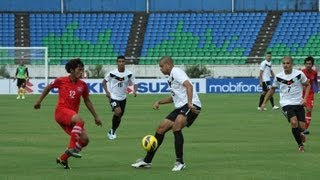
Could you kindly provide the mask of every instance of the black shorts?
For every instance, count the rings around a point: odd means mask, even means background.
[[[23,89],[26,85],[26,79],[22,79],[18,78],[17,81],[17,87],[19,88],[23,87]]]
[[[110,99],[110,105],[112,109],[113,112],[115,108],[120,107],[122,111],[122,115],[124,113],[126,105],[126,99],[119,101],[114,99]]]
[[[199,113],[197,114],[194,113],[189,110],[191,109],[189,109],[187,104],[186,104],[180,108],[176,109],[175,109],[165,118],[168,119],[174,122],[176,118],[179,114],[181,114],[185,116],[187,116],[187,125],[186,125],[187,127],[191,126],[197,117],[198,117]],[[197,110],[201,111],[201,107],[199,107],[195,105],[193,106],[195,106]]]
[[[266,92],[270,89],[271,85],[271,82],[269,81],[264,81],[266,82],[262,82],[262,90]]]
[[[284,115],[287,119],[290,124],[290,119],[295,116],[296,116],[298,121],[305,122],[305,110],[303,105],[287,105],[283,107],[282,106],[282,111]]]

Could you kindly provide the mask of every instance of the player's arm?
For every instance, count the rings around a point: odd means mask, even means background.
[[[135,84],[133,86],[133,93],[136,98],[137,92],[138,86],[139,85]]]
[[[307,101],[308,96],[310,91],[311,86],[309,81],[308,79],[305,83],[301,83],[303,84],[304,87],[305,85],[305,91],[302,103],[304,106]]]
[[[109,99],[111,96],[107,86],[107,82],[104,78],[102,82],[103,86],[103,87],[106,93],[106,95]]]
[[[319,90],[319,86],[318,77],[318,73],[316,73],[316,81],[315,79],[316,83],[315,84],[317,88],[317,90]]]
[[[14,80],[17,79],[18,72],[18,68],[17,67],[16,72],[14,78]]]
[[[192,107],[193,107],[192,99],[193,97],[193,87],[191,83],[189,83],[191,82],[187,80],[183,82],[183,85],[186,89],[187,96],[187,100],[189,108]]]
[[[273,70],[271,70],[271,75],[273,79],[275,76],[275,72],[274,74]]]
[[[41,103],[43,100],[48,94],[52,88],[51,85],[49,85],[45,87],[42,93],[37,100],[34,105],[35,110],[36,109],[40,109],[41,105]]]
[[[166,104],[174,102],[173,101],[173,100],[172,96],[168,96],[164,98],[155,102],[153,105],[153,109],[158,110],[161,103],[162,104]]]
[[[135,76],[132,74],[130,78],[130,83],[133,84],[133,92],[135,98],[137,96],[137,92],[138,86],[136,82]]]
[[[26,71],[25,74],[26,72],[26,77],[27,81],[29,78],[29,74],[28,69],[27,67],[25,71]]]
[[[94,118],[95,120],[95,124],[99,126],[102,126],[102,123],[100,118],[97,114],[89,97],[90,96],[86,96],[84,97],[83,98],[84,102],[87,108],[90,112]]]
[[[265,96],[264,100],[260,107],[261,109],[261,111],[265,108],[266,104],[271,97],[272,97],[275,92],[276,87],[272,86],[269,90]]]
[[[189,80],[187,80],[183,82],[183,85],[186,89],[187,96],[188,108],[194,113],[198,113],[201,112],[197,110],[193,105],[192,98],[193,100],[193,86]]]
[[[262,82],[264,81],[262,79],[263,73],[265,71],[261,70],[259,72],[259,85],[262,86]]]

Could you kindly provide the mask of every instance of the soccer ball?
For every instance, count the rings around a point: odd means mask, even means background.
[[[158,146],[158,142],[156,138],[152,135],[147,135],[143,137],[142,142],[142,146],[144,150],[148,152],[150,151],[154,151]]]

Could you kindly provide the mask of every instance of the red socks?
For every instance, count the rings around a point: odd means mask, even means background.
[[[84,126],[84,122],[82,121],[76,123],[71,132],[71,137],[69,142],[68,149],[75,148],[76,151],[81,151],[82,147],[84,147],[79,139],[82,132]],[[70,156],[65,153],[63,153],[60,157],[60,159],[65,161],[66,160],[69,158],[69,157]]]
[[[305,120],[306,118],[306,124],[305,122],[306,126],[306,128],[307,130],[311,122],[312,113],[311,112],[307,112],[306,115]]]

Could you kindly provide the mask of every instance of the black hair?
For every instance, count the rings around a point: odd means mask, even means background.
[[[305,65],[307,61],[311,61],[313,67],[314,63],[314,58],[311,56],[307,56],[309,57],[305,58],[304,63]]]
[[[125,59],[125,56],[121,55],[120,54],[117,58],[117,62],[119,59]]]
[[[270,54],[271,56],[271,52],[270,51],[265,54]]]
[[[80,58],[75,58],[77,59],[71,59],[70,62],[69,60],[65,66],[66,71],[69,73],[70,73],[72,68],[74,70],[78,67],[79,67],[83,68],[84,66],[84,65]]]

